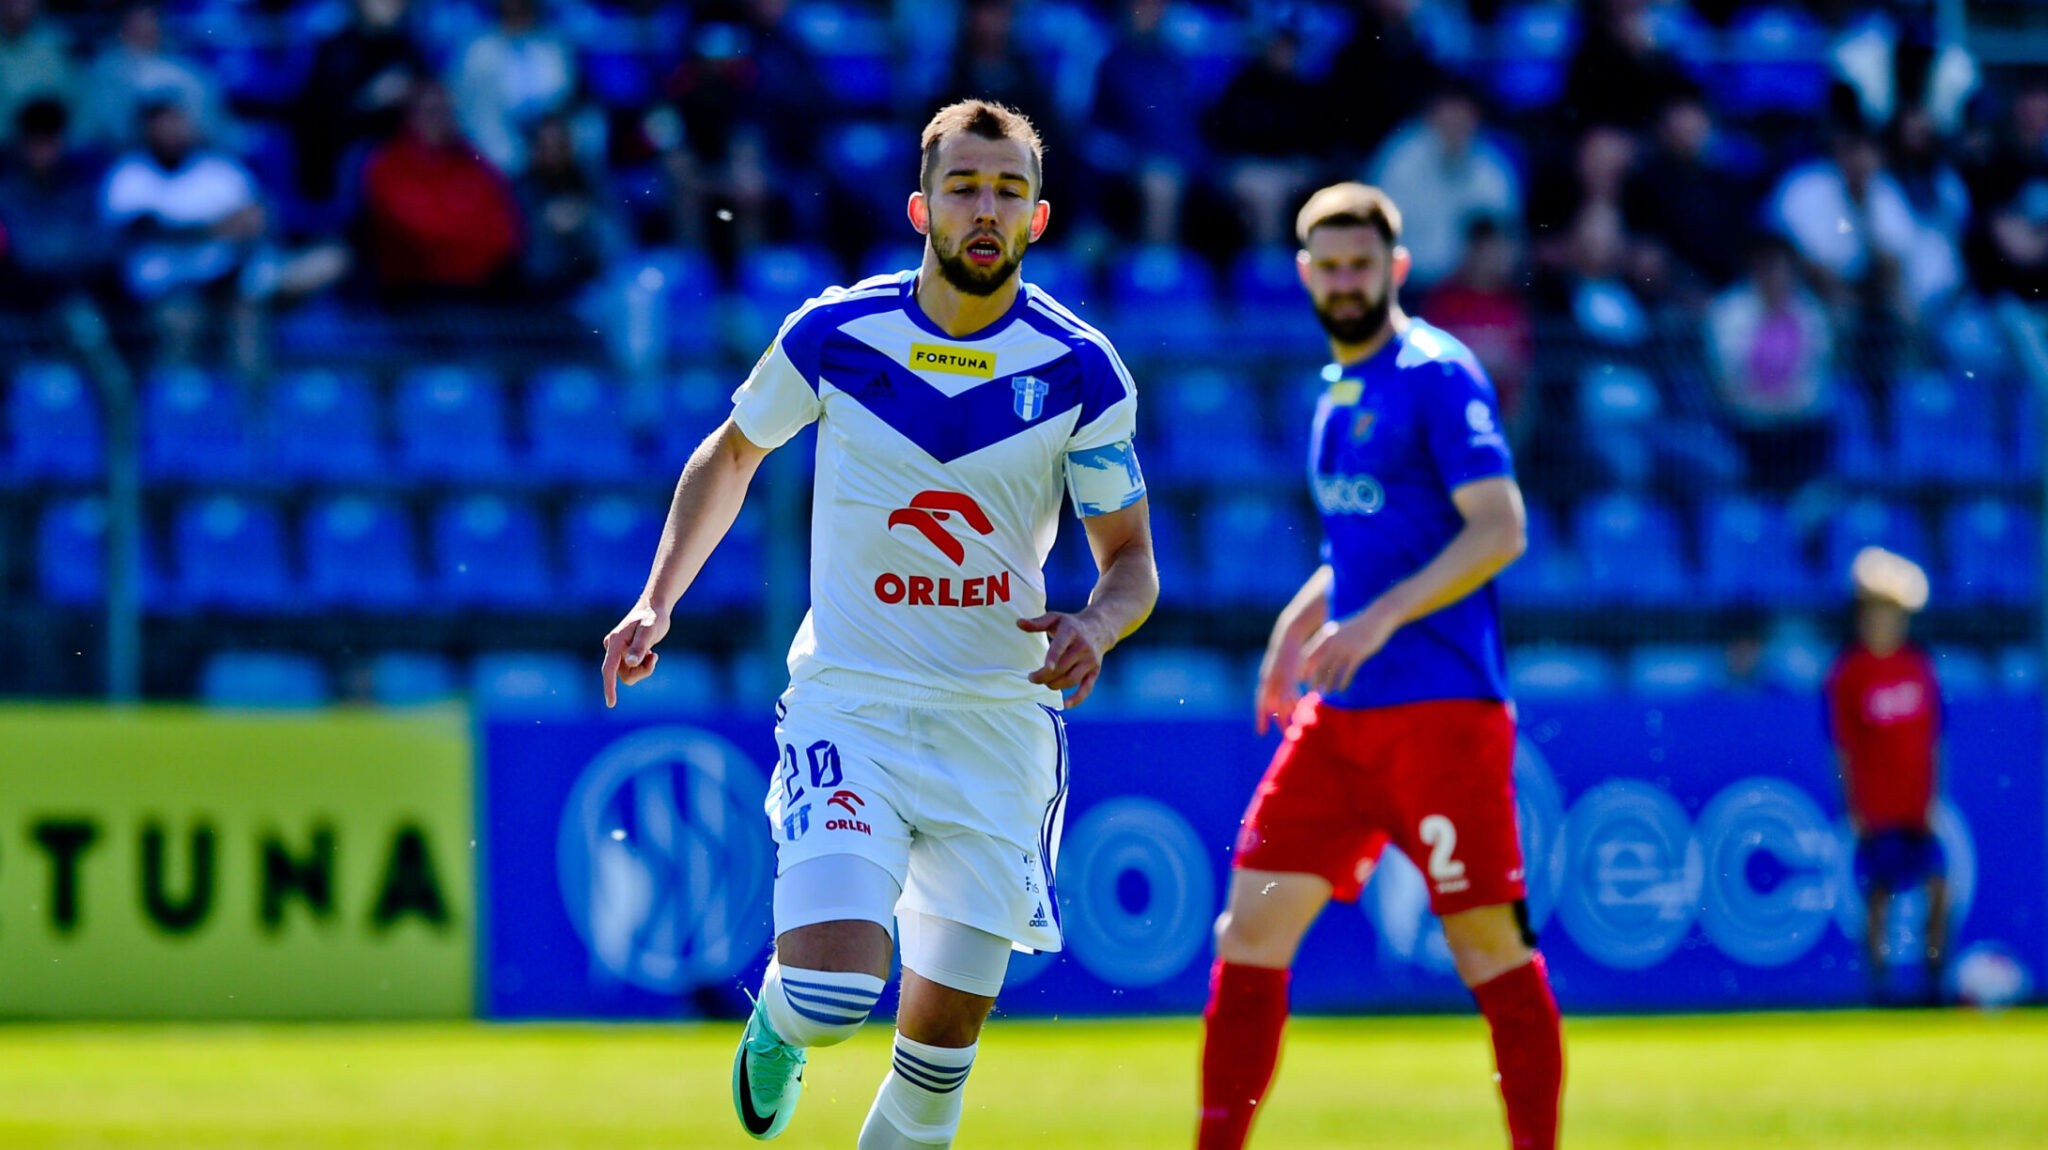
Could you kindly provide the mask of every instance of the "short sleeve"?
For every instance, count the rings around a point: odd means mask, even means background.
[[[1077,425],[1067,444],[1065,467],[1068,493],[1078,516],[1086,518],[1117,511],[1137,503],[1147,493],[1134,443],[1136,424],[1136,393],[1130,375],[1112,349],[1089,341],[1081,350],[1083,400]]]
[[[1496,392],[1478,365],[1466,359],[1445,360],[1443,379],[1427,390],[1425,423],[1431,455],[1447,491],[1477,480],[1513,475],[1512,459],[1500,417]]]
[[[818,419],[822,409],[815,383],[817,377],[814,350],[807,358],[812,359],[809,372],[799,360],[816,340],[811,329],[823,322],[811,306],[792,315],[733,396],[735,423],[748,440],[768,450],[781,446],[806,426]]]

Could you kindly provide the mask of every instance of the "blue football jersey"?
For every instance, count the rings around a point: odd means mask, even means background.
[[[1326,367],[1311,438],[1310,481],[1325,533],[1323,557],[1333,570],[1329,618],[1348,618],[1435,558],[1464,526],[1451,492],[1468,482],[1512,474],[1512,458],[1501,426],[1495,389],[1470,351],[1452,335],[1415,319],[1406,330],[1362,363]],[[1337,707],[1365,708],[1436,699],[1506,699],[1508,694],[1497,592],[1491,582],[1464,599],[1405,625],[1360,669],[1349,688],[1326,699]]]

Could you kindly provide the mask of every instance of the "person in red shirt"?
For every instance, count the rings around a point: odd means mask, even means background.
[[[1939,997],[1947,916],[1946,857],[1931,825],[1937,787],[1941,710],[1938,686],[1927,654],[1907,639],[1911,615],[1926,605],[1929,582],[1918,564],[1880,548],[1866,548],[1856,556],[1850,573],[1856,590],[1855,637],[1831,667],[1825,686],[1831,732],[1844,785],[1850,821],[1857,838],[1856,875],[1867,902],[1865,947],[1874,997],[1886,986],[1888,908],[1892,896],[1925,885],[1928,916],[1922,931],[1927,998]]]
[[[367,231],[372,266],[387,297],[476,298],[501,290],[509,281],[522,245],[523,227],[516,200],[508,183],[460,132],[448,92],[438,83],[425,83],[414,88],[404,129],[370,156],[363,175]]]

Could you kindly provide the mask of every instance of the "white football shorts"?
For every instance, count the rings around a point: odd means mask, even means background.
[[[1064,721],[1055,709],[1033,702],[963,706],[902,703],[846,694],[812,682],[791,687],[777,704],[776,740],[780,758],[764,805],[777,848],[777,879],[801,861],[836,855],[854,855],[887,870],[902,890],[894,913],[920,912],[1010,939],[1020,949],[1056,951],[1063,945],[1052,878],[1064,813],[1068,767]]]

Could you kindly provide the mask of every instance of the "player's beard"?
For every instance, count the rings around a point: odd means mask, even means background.
[[[1335,293],[1316,304],[1316,314],[1328,335],[1339,344],[1354,345],[1366,343],[1379,334],[1388,322],[1393,304],[1393,287],[1390,274],[1376,300],[1368,300],[1362,292]],[[1332,314],[1333,305],[1354,301],[1360,308],[1356,315],[1339,317]]]
[[[947,247],[935,233],[933,237],[933,247],[942,277],[952,286],[965,294],[984,297],[994,294],[1016,273],[1021,263],[1023,243],[1013,244],[1000,234],[977,232]],[[963,253],[966,245],[985,236],[993,238],[1003,246],[1004,258],[996,264],[985,269],[968,262]]]

